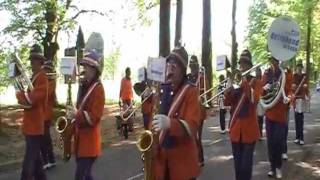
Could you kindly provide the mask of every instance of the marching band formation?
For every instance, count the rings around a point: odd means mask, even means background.
[[[153,180],[194,180],[200,175],[201,169],[205,164],[201,139],[208,104],[207,96],[211,97],[212,91],[208,94],[204,67],[200,67],[196,56],[192,55],[190,59],[185,47],[175,47],[166,58],[166,83],[151,82],[147,77],[144,81],[132,85],[130,74],[130,68],[125,69],[126,75],[121,81],[119,105],[122,111],[121,119],[126,119],[126,124],[129,131],[133,131],[133,113],[129,111],[133,107],[133,88],[141,98],[144,130],[138,140],[137,145],[143,154],[142,158],[144,166],[144,179]],[[265,125],[270,170],[267,175],[278,179],[282,178],[281,168],[283,160],[287,159],[287,148],[288,120],[290,106],[294,106],[296,131],[296,138],[294,142],[300,145],[304,145],[303,127],[304,123],[304,115],[303,104],[309,97],[306,75],[302,73],[302,61],[297,64],[295,74],[289,69],[280,68],[280,60],[271,54],[269,58],[270,68],[266,69],[263,74],[259,66],[253,66],[252,57],[250,50],[244,50],[241,54],[238,62],[239,66],[237,73],[228,73],[226,79],[222,74],[219,78],[218,97],[221,133],[229,132],[234,163],[235,175],[236,180],[250,180],[252,176],[253,162],[253,156],[256,142],[263,137],[263,121]],[[97,158],[102,154],[101,147],[101,119],[103,114],[105,101],[105,93],[100,78],[102,68],[99,55],[95,51],[91,51],[82,58],[80,65],[83,66],[83,76],[80,80],[76,104],[74,108],[68,108],[67,117],[58,121],[56,127],[61,136],[61,142],[64,153],[64,159],[69,161],[71,153],[74,154],[76,163],[75,180],[89,180],[93,179],[91,172],[92,167]],[[44,56],[40,46],[33,46],[30,52],[30,62],[33,72],[29,89],[17,89],[16,96],[18,101],[24,108],[22,132],[25,136],[26,147],[21,176],[21,180],[46,180],[45,170],[56,165],[50,134],[50,128],[53,118],[53,114],[55,82],[47,74],[52,72],[53,66]],[[231,109],[229,124],[226,128],[226,117],[227,109]],[[188,64],[191,72],[187,74]],[[255,77],[251,74],[255,71]]]

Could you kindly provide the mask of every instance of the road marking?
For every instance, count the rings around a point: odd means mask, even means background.
[[[139,174],[126,179],[127,180],[133,180],[141,176],[143,176],[143,173],[141,173]]]

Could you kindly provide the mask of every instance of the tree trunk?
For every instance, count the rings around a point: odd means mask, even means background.
[[[182,25],[182,21],[183,5],[183,0],[177,0],[176,15],[176,23],[175,40],[175,44],[174,42],[175,47],[180,46],[181,46],[182,41],[181,43],[182,38],[181,40]]]
[[[309,86],[310,78],[310,60],[311,46],[310,42],[311,34],[312,16],[312,7],[308,7],[308,11],[306,12],[308,12],[307,27],[307,32],[306,49],[306,74],[308,82],[307,82]]]
[[[47,59],[53,61],[55,65],[56,63],[57,58],[56,56],[59,46],[57,42],[58,30],[58,26],[57,7],[57,2],[55,1],[50,1],[46,2],[46,10],[45,17],[47,26],[45,36],[42,41],[42,44],[44,48],[44,55],[46,58]]]
[[[208,83],[207,89],[211,88],[212,86],[212,50],[211,31],[211,0],[203,0],[203,20],[202,39],[202,67],[203,65],[206,69],[206,79]],[[210,93],[208,93],[208,98],[210,98],[212,94]]]
[[[232,44],[231,61],[231,66],[232,72],[236,69],[237,65],[237,59],[238,45],[236,41],[236,8],[237,0],[233,0],[232,15],[232,28],[231,32],[232,40]]]
[[[171,3],[170,0],[160,0],[160,17],[159,36],[159,56],[166,57],[170,52],[170,7]]]

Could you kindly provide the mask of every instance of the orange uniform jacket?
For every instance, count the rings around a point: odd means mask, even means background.
[[[87,101],[84,105],[82,110],[78,110],[76,116],[76,125],[77,123],[75,134],[76,138],[75,147],[77,157],[95,157],[101,155],[101,144],[100,123],[104,108],[105,100],[105,95],[103,85],[99,82],[97,86],[96,86],[88,97]]]
[[[52,119],[53,111],[55,100],[55,92],[54,94],[55,88],[55,81],[53,80],[51,81],[49,81],[48,88],[48,94],[47,105],[45,111],[46,116],[45,117],[45,121],[51,121]]]
[[[277,103],[271,108],[267,110],[266,109],[265,116],[271,121],[282,123],[285,123],[286,121],[287,112],[289,105],[283,103],[283,97],[281,97]],[[286,81],[284,89],[286,96],[292,95],[291,94],[291,88],[292,78],[292,74],[290,70],[284,70],[286,75]],[[273,69],[270,68],[265,71],[265,72],[262,79],[262,87],[268,83],[269,83],[270,79],[275,78],[274,72]]]
[[[189,179],[193,177],[197,177],[200,173],[200,169],[198,163],[198,149],[196,143],[196,136],[199,126],[199,119],[201,112],[199,101],[199,92],[197,88],[193,86],[189,85],[183,85],[188,87],[182,97],[183,98],[181,102],[178,106],[174,107],[174,103],[177,99],[179,93],[176,94],[172,103],[170,109],[173,109],[172,113],[169,113],[169,118],[171,119],[171,123],[170,127],[167,131],[168,135],[174,139],[174,146],[171,148],[165,148],[161,146],[157,158],[158,165],[156,174],[158,180],[162,180],[165,172],[163,168],[167,165],[170,172],[170,179],[175,180],[184,180]]]
[[[132,84],[131,80],[126,78],[125,76],[124,79],[123,77],[121,81],[120,94],[120,99],[123,100],[132,100],[133,98]]]
[[[25,93],[20,91],[16,93],[16,96],[20,104],[30,104],[31,108],[30,109],[26,109],[24,110],[23,119],[22,130],[25,135],[43,135],[44,133],[44,129],[45,111],[47,98],[48,80],[46,73],[42,70],[32,77],[32,81],[34,88],[32,91],[29,91]]]
[[[259,128],[257,120],[257,115],[256,111],[260,93],[259,95],[260,84],[258,80],[252,79],[252,83],[251,88],[248,81],[244,80],[243,81],[240,87],[240,91],[236,91],[235,89],[230,90],[225,93],[225,99],[224,104],[227,106],[231,106],[231,111],[233,112],[238,104],[242,93],[246,93],[246,97],[245,97],[243,105],[240,107],[240,111],[236,114],[230,127],[230,138],[232,142],[252,143],[256,141],[260,137]],[[240,115],[241,111],[247,111],[242,115]]]

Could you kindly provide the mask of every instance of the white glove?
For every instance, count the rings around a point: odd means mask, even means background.
[[[263,89],[267,91],[268,90],[271,88],[271,84],[268,83],[264,85]]]
[[[152,126],[153,124],[153,129],[157,132],[170,128],[170,118],[167,116],[163,114],[156,114],[153,119]]]
[[[287,96],[289,97],[284,97],[283,102],[284,104],[288,104],[290,102],[291,98],[291,96]]]

